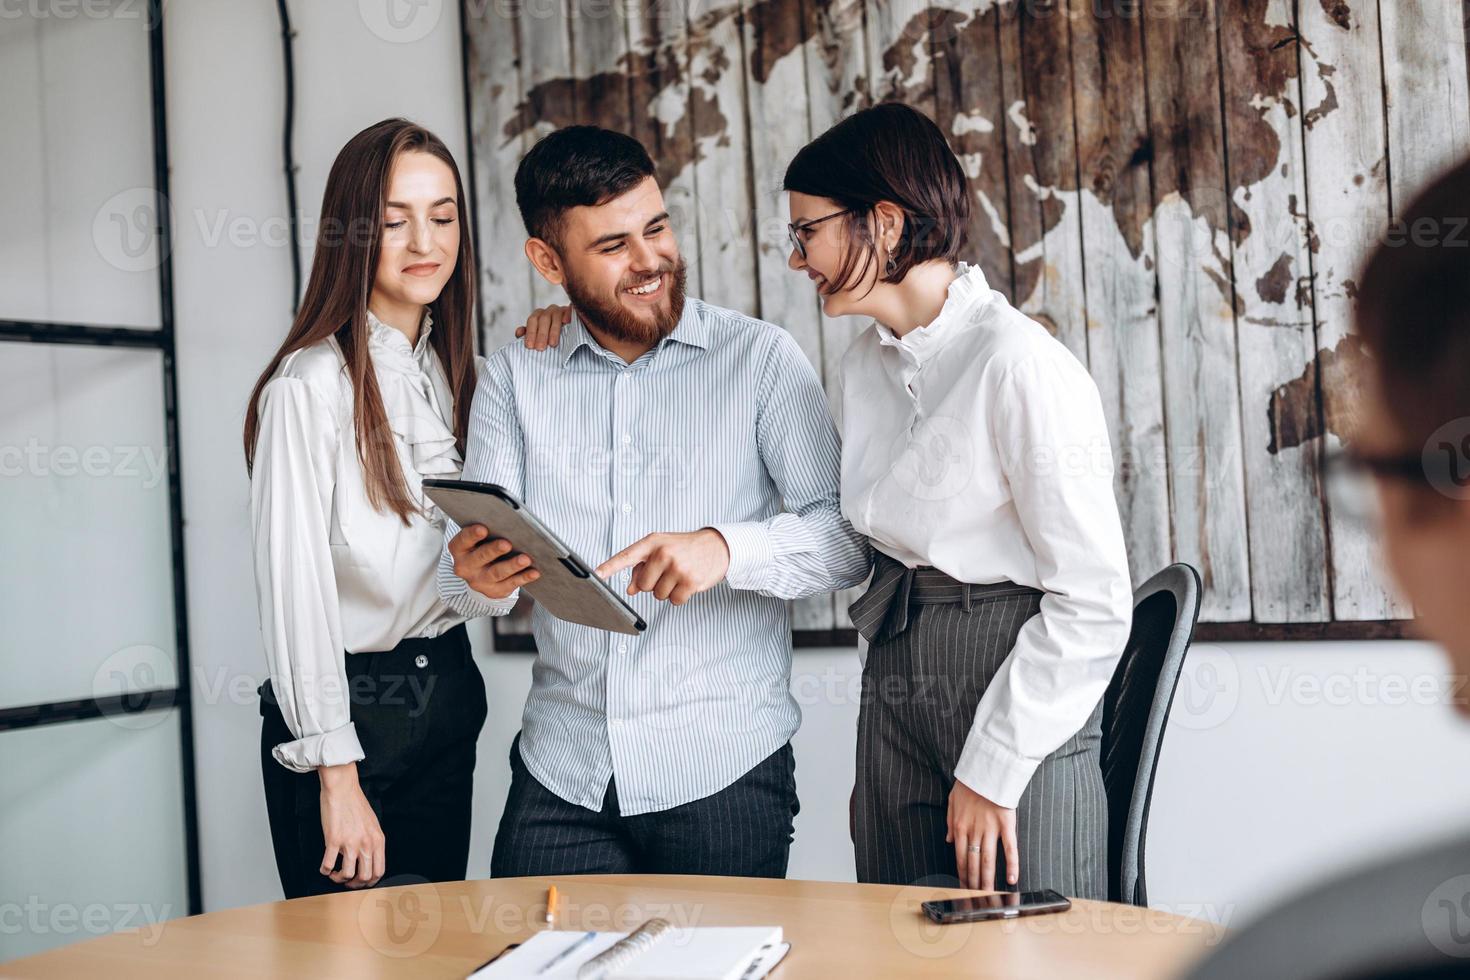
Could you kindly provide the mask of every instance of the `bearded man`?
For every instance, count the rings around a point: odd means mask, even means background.
[[[794,339],[780,327],[686,296],[686,270],[648,152],[632,137],[591,126],[573,126],[545,136],[522,159],[515,178],[517,201],[527,232],[526,255],[542,278],[565,289],[572,311],[557,348],[536,350],[516,341],[487,358],[473,400],[463,479],[499,484],[520,498],[577,553],[610,556],[595,572],[624,593],[649,627],[636,638],[563,622],[537,608],[532,617],[538,652],[520,733],[511,743],[512,782],[492,853],[492,876],[663,873],[785,877],[798,802],[791,742],[801,714],[790,692],[791,634],[787,600],[857,585],[869,572],[871,549],[839,513],[839,441],[820,382]],[[451,526],[438,581],[445,600],[470,615],[507,613],[536,570],[483,528]]]

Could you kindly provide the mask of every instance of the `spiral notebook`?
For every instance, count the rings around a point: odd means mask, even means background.
[[[724,927],[678,928],[660,920],[652,920],[633,932],[541,931],[469,975],[471,980],[515,977],[542,980],[728,980],[760,980],[776,966],[789,950],[780,927]]]

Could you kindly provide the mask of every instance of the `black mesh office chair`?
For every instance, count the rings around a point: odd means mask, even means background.
[[[1181,563],[1168,566],[1135,590],[1133,624],[1125,651],[1104,697],[1102,764],[1109,809],[1109,900],[1142,906],[1147,904],[1144,868],[1145,839],[1154,778],[1164,732],[1178,679],[1197,622],[1202,587],[1199,574],[1193,567]]]

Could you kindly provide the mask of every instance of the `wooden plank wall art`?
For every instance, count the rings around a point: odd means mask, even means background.
[[[841,354],[863,323],[823,318],[808,281],[788,271],[781,175],[797,149],[848,113],[879,100],[902,100],[928,113],[949,136],[975,194],[970,257],[1017,306],[1046,325],[1091,369],[1108,411],[1120,507],[1136,583],[1173,560],[1192,563],[1204,578],[1201,637],[1220,639],[1397,636],[1413,613],[1389,592],[1368,529],[1347,516],[1322,478],[1321,461],[1350,428],[1361,352],[1349,332],[1356,269],[1414,190],[1470,148],[1463,0],[730,0],[462,0],[486,350],[502,345],[532,307],[561,299],[525,261],[511,178],[520,155],[544,132],[585,121],[633,133],[652,151],[691,269],[691,294],[780,323],[796,337],[832,391]],[[850,640],[845,594],[796,604],[799,643]],[[526,631],[520,615],[501,625],[505,634]]]

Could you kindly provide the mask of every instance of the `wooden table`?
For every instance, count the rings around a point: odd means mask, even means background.
[[[1158,911],[1077,900],[1070,912],[1003,922],[935,926],[921,914],[921,900],[974,894],[954,890],[809,881],[681,876],[568,876],[556,878],[516,878],[402,886],[229,909],[110,935],[0,965],[0,975],[28,977],[193,978],[204,976],[462,977],[509,944],[543,928],[546,888],[554,879],[561,894],[558,927],[624,931],[657,914],[679,925],[781,925],[793,948],[773,978],[951,976],[1051,978],[1170,978],[1218,943],[1223,931],[1211,924]]]

